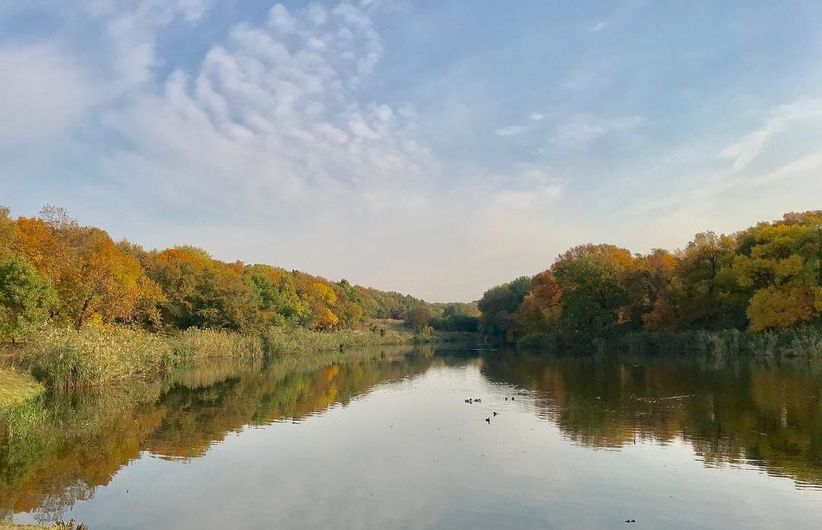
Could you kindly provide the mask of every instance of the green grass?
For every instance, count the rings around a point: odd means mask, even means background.
[[[44,387],[31,377],[31,375],[19,372],[16,369],[0,367],[0,413],[7,411],[19,406],[41,395],[44,391]]]

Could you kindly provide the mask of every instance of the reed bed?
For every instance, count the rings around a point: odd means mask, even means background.
[[[645,332],[630,334],[621,338],[621,348],[631,353],[643,354],[647,353],[676,354],[747,355],[769,357],[800,357],[817,358],[822,357],[822,330],[811,327],[769,332],[750,333],[737,330],[669,332]]]
[[[270,355],[312,353],[377,346],[414,344],[416,336],[410,332],[390,330],[343,330],[331,332],[316,332],[301,328],[270,328],[261,335],[262,346],[265,353]]]
[[[264,352],[260,336],[256,334],[247,334],[222,330],[190,328],[186,330],[167,337],[167,341],[171,348],[175,363],[192,360],[193,361],[210,358],[257,358],[263,356]]]
[[[57,389],[99,386],[118,381],[156,375],[180,365],[212,359],[232,359],[245,361],[275,356],[312,355],[375,347],[409,345],[421,342],[438,341],[438,337],[421,337],[409,331],[373,326],[367,329],[320,332],[297,327],[274,327],[255,333],[241,333],[229,331],[193,328],[167,335],[119,326],[96,327],[90,326],[80,329],[52,327],[37,334],[23,350],[21,361],[38,379]]]
[[[125,327],[86,327],[80,330],[68,328],[49,328],[36,335],[28,347],[24,357],[34,375],[55,388],[65,388],[100,385],[120,380],[160,373],[172,360],[172,350],[168,340],[161,336]]]

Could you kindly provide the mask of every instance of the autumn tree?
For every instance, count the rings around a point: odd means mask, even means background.
[[[751,292],[746,312],[751,330],[755,331],[796,326],[810,321],[819,314],[822,303],[822,287],[819,276],[820,258],[822,251],[822,212],[807,212],[803,214],[788,214],[782,221],[774,223],[762,223],[740,234],[739,253],[734,257],[733,270],[739,284]]]
[[[562,312],[562,291],[554,274],[549,270],[535,275],[531,280],[528,293],[514,316],[517,336],[523,336],[548,332],[555,329],[558,320]]]
[[[324,279],[300,272],[293,271],[298,293],[303,304],[308,308],[308,312],[301,322],[304,326],[312,329],[329,331],[336,328],[340,321],[339,316],[334,311],[337,301],[337,293],[332,285]]]
[[[38,219],[18,218],[14,249],[29,260],[39,272],[48,278],[58,293],[60,302],[56,317],[79,328],[90,320],[104,323],[133,322],[144,316],[149,320],[156,316],[151,307],[154,302],[162,297],[158,287],[146,276],[139,261],[123,251],[103,230],[91,227],[81,227],[62,210],[47,206]]]
[[[434,304],[429,306],[438,310],[441,308],[441,313],[438,315],[432,310],[433,317],[430,322],[431,327],[436,330],[466,332],[477,332],[481,313],[475,302],[469,303],[452,302],[445,304]]]
[[[430,323],[433,315],[431,309],[425,305],[421,304],[411,310],[407,319],[408,325],[412,327],[416,331],[420,331],[427,327]]]
[[[152,254],[147,261],[147,273],[163,290],[165,301],[160,304],[163,321],[181,329],[192,327],[240,330],[252,329],[260,324],[259,308],[252,293],[243,281],[243,264],[239,262],[229,264],[215,260],[203,250],[192,247],[177,247]]]
[[[560,256],[551,269],[562,292],[562,311],[560,317],[560,324],[565,333],[579,333],[601,336],[615,329],[617,325],[628,319],[619,310],[629,302],[627,293],[623,285],[623,277],[633,261],[630,251],[608,244],[593,245],[589,244],[575,247]]]
[[[624,285],[630,302],[626,308],[633,328],[643,327],[655,329],[665,326],[667,318],[671,318],[665,309],[669,303],[665,297],[666,293],[670,287],[678,262],[677,258],[668,251],[661,249],[653,249],[648,255],[637,255],[626,271],[624,277]]]

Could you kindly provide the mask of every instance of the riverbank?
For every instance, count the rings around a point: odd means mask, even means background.
[[[9,351],[9,357],[18,365],[30,371],[35,378],[52,388],[92,387],[129,379],[156,376],[181,364],[216,358],[254,359],[273,356],[310,355],[326,352],[341,352],[351,349],[460,341],[470,341],[475,335],[456,332],[437,332],[417,333],[401,325],[401,321],[375,321],[360,329],[320,332],[298,327],[273,327],[254,333],[244,333],[193,328],[180,332],[161,334],[120,326],[95,327],[90,325],[81,329],[50,327],[33,336],[27,345]]]
[[[602,338],[583,334],[570,335],[550,334],[536,334],[527,336],[517,341],[517,347],[526,350],[538,350],[553,353],[582,354],[617,352],[647,355],[739,355],[769,357],[795,357],[822,358],[822,329],[810,327],[776,331],[754,332],[736,330],[640,331]]]
[[[55,523],[49,526],[33,525],[26,525],[0,521],[0,530],[33,530],[40,529],[63,530],[89,530],[85,525],[79,525],[73,522],[65,523]]]
[[[39,383],[29,374],[21,372],[13,368],[0,366],[0,416],[2,416],[10,411],[23,404],[36,398],[45,392],[45,388]]]

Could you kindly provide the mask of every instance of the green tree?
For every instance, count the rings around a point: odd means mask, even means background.
[[[530,288],[531,279],[525,275],[510,282],[495,287],[486,291],[478,303],[478,307],[482,314],[479,325],[480,331],[483,335],[500,337],[513,341],[516,337],[515,316]]]
[[[719,236],[712,232],[698,233],[679,256],[680,260],[675,273],[678,280],[679,292],[671,294],[670,301],[675,307],[679,320],[678,327],[682,329],[717,329],[744,328],[747,322],[745,311],[746,294],[740,287],[732,270],[736,246],[736,238],[724,235]]]
[[[298,295],[293,276],[286,270],[266,265],[251,265],[244,268],[243,275],[243,280],[252,294],[265,322],[274,325],[282,325],[288,322],[297,323],[308,316],[308,310]]]
[[[0,338],[14,342],[17,338],[21,338],[28,335],[46,322],[50,315],[50,311],[57,306],[58,301],[57,296],[47,279],[38,274],[34,267],[27,263],[23,258],[17,257],[0,264]]]
[[[11,218],[9,208],[0,205],[0,260],[5,260],[9,258],[13,255],[12,244],[15,237],[16,227],[15,223]]]
[[[590,335],[600,337],[614,330],[616,326],[627,319],[620,311],[630,301],[623,285],[624,275],[633,262],[630,252],[617,246],[600,244],[578,246],[561,255],[551,269],[562,292],[562,311],[560,317],[561,330],[566,333]]]
[[[432,312],[426,305],[420,304],[411,310],[407,319],[408,323],[414,330],[419,331],[423,330],[430,324],[432,317]]]

